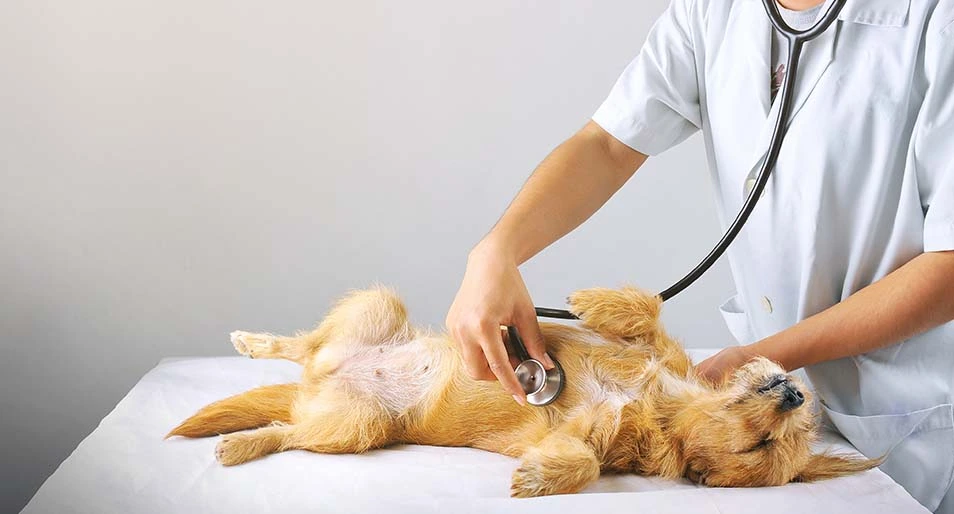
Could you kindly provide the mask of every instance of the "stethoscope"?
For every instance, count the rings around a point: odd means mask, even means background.
[[[801,31],[792,28],[784,21],[775,0],[763,0],[763,4],[774,27],[787,41],[789,50],[785,78],[780,94],[780,107],[768,153],[757,176],[755,183],[738,215],[714,248],[698,265],[679,281],[658,294],[662,301],[667,301],[688,287],[706,272],[724,253],[746,222],[757,203],[777,163],[778,156],[787,131],[793,106],[793,92],[801,54],[805,44],[823,34],[839,16],[847,0],[834,0],[823,17],[807,30]],[[565,374],[559,363],[554,359],[555,368],[547,371],[541,362],[530,357],[516,328],[508,325],[507,330],[510,345],[521,362],[514,371],[526,394],[528,403],[537,406],[545,406],[555,401],[564,388]],[[535,307],[536,315],[540,317],[570,320],[580,319],[567,310]]]

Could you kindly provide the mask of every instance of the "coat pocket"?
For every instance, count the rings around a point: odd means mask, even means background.
[[[719,308],[721,314],[730,332],[736,340],[738,344],[744,345],[752,343],[754,340],[747,316],[739,300],[739,295],[735,295],[724,302]]]
[[[951,486],[954,475],[954,405],[942,404],[931,408],[895,415],[855,416],[841,413],[822,405],[823,409],[833,424],[861,453],[870,458],[887,457],[880,468],[902,486],[916,499],[929,510],[935,510]]]

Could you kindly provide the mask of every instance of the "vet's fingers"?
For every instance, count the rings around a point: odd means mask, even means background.
[[[530,356],[543,364],[545,369],[549,370],[555,367],[552,360],[546,352],[546,348],[535,312],[532,306],[527,309],[522,310],[516,314],[516,327]]]
[[[521,363],[521,359],[513,353],[512,348],[505,345],[505,349],[507,350],[509,360],[511,367],[515,369]],[[501,339],[506,341],[509,340],[509,336],[508,331],[506,326],[501,326],[500,329],[501,335]]]
[[[488,325],[482,331],[481,345],[489,367],[504,388],[513,395],[514,399],[521,405],[525,405],[525,394],[512,368],[498,328],[492,325]]]
[[[696,374],[713,385],[717,385],[723,382],[726,372],[722,354],[724,350],[706,359],[696,366]]]
[[[496,376],[491,372],[482,348],[477,340],[468,338],[460,331],[456,331],[455,338],[465,366],[465,369],[469,377],[475,380],[482,380],[489,381],[496,380]]]
[[[711,367],[712,369],[711,361],[713,357],[709,357],[698,364],[695,368],[696,375],[700,378],[709,382],[714,382],[710,379]]]

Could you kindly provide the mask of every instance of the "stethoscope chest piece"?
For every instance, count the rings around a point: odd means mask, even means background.
[[[554,360],[554,368],[548,371],[544,368],[543,364],[533,358],[521,362],[515,369],[516,376],[527,396],[527,403],[536,406],[545,406],[556,400],[562,391],[564,384],[565,375],[560,363]]]
[[[563,390],[565,379],[565,374],[561,365],[553,358],[554,368],[547,371],[541,362],[530,357],[515,327],[507,327],[510,343],[521,362],[515,369],[516,376],[527,397],[527,403],[536,406],[545,406],[555,401]]]

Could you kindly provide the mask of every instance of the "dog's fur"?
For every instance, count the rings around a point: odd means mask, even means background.
[[[726,385],[715,388],[697,379],[685,351],[660,328],[660,299],[635,290],[590,289],[571,295],[570,310],[581,317],[582,327],[541,324],[548,351],[564,366],[567,384],[557,402],[543,408],[519,405],[496,383],[471,380],[450,337],[419,332],[408,324],[404,304],[389,290],[378,288],[352,293],[337,304],[315,331],[293,337],[234,332],[231,339],[238,352],[256,358],[284,358],[305,366],[301,384],[270,385],[213,403],[171,431],[168,436],[202,437],[226,433],[216,448],[216,457],[223,465],[234,465],[284,450],[301,449],[326,453],[356,453],[395,443],[474,447],[521,458],[512,478],[511,495],[521,497],[578,492],[597,479],[601,472],[629,472],[673,478],[685,477],[709,486],[767,486],[830,478],[870,469],[879,463],[874,460],[811,452],[810,445],[816,436],[816,419],[807,404],[787,411],[781,408],[781,387],[767,387],[784,379],[787,388],[806,390],[798,380],[767,359],[757,358],[739,369]]]

